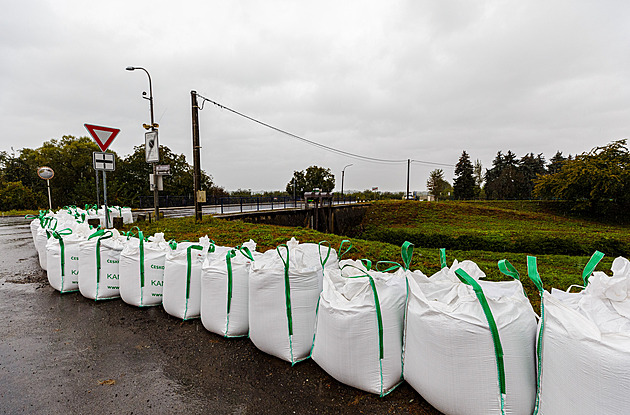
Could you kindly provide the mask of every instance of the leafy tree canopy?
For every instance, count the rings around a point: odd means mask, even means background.
[[[45,165],[51,167],[55,172],[54,178],[50,180],[53,207],[72,205],[80,206],[96,202],[96,175],[92,165],[92,153],[101,149],[88,137],[63,136],[60,140],[54,139],[43,143],[42,147],[35,149],[26,148],[19,151],[19,155],[0,152],[0,185],[4,186],[5,195],[10,188],[11,203],[20,205],[16,200],[22,199],[21,205],[15,208],[30,209],[48,207],[46,182],[37,176],[37,168]],[[145,161],[144,145],[134,147],[134,153],[122,159],[113,151],[116,161],[116,171],[107,173],[108,203],[135,206],[139,196],[149,196],[153,193],[149,190],[149,175],[152,171],[152,166]],[[183,154],[175,154],[167,146],[160,146],[161,164],[171,164],[171,175],[164,178],[164,194],[179,196],[192,196],[193,188],[193,170]],[[214,185],[210,176],[202,171],[201,188],[212,195],[216,193],[225,194],[224,190]],[[24,192],[14,183],[19,183],[32,193]]]
[[[601,147],[597,147],[586,153],[562,161],[562,165],[557,173],[541,176],[536,182],[534,191],[537,196],[548,199],[558,199],[587,202],[592,209],[596,208],[601,201],[612,201],[619,204],[630,204],[630,153],[626,145],[626,140],[622,139]]]
[[[315,189],[319,189],[323,192],[330,192],[334,189],[335,183],[335,178],[330,169],[316,166],[311,166],[303,171],[295,171],[292,178],[286,185],[286,192],[293,196],[294,192],[294,185],[296,197],[303,198],[304,193],[313,191]]]

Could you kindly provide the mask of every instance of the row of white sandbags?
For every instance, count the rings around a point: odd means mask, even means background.
[[[111,228],[113,223],[113,218],[122,217],[124,225],[133,223],[133,215],[130,207],[110,206],[101,205],[99,208],[97,205],[86,205],[84,209],[73,206],[63,209],[70,214],[74,214],[77,219],[81,219],[86,222],[89,219],[99,219],[101,227]]]
[[[371,271],[360,262],[341,261],[342,271],[326,271],[318,311],[312,357],[320,366],[339,381],[366,391],[383,395],[395,388],[403,378],[430,403],[445,414],[526,414],[591,413],[626,414],[630,404],[630,336],[630,262],[623,258],[614,259],[611,276],[593,270],[604,254],[596,253],[583,272],[585,291],[571,294],[556,290],[545,292],[537,345],[537,317],[525,295],[516,271],[506,260],[498,263],[502,272],[513,277],[512,281],[497,282],[483,281],[485,275],[473,261],[456,262],[431,277],[401,268],[393,273]],[[528,273],[543,293],[535,268]],[[577,398],[575,390],[583,390]]]
[[[249,334],[255,345],[261,350],[294,363],[307,357],[311,349],[314,360],[325,370],[340,381],[358,388],[383,395],[389,392],[401,381],[404,310],[407,295],[406,280],[412,279],[412,301],[414,290],[413,281],[430,282],[421,272],[410,273],[402,268],[392,274],[369,271],[359,263],[345,262],[343,271],[336,267],[328,267],[322,284],[321,248],[313,244],[300,244],[292,240],[284,247],[269,251],[252,263],[247,260],[226,276],[228,266],[236,252],[227,250],[214,261],[204,261],[200,277],[191,281],[192,292],[196,287],[195,281],[199,281],[198,304],[204,326],[211,331],[228,336]],[[168,305],[171,291],[165,258],[170,248],[161,234],[147,242],[142,238],[127,238],[111,231],[100,231],[88,243],[82,242],[85,249],[99,244],[103,276],[117,276],[121,281],[121,295],[124,301],[139,306],[163,304],[168,313],[183,318],[187,316],[176,312]],[[462,285],[452,270],[459,268],[456,263],[451,270],[443,270],[445,283],[438,288],[460,289]],[[494,396],[492,386],[497,377],[491,370],[485,381],[487,395]],[[95,298],[99,283],[91,283],[90,289],[80,290],[87,298]],[[407,365],[407,378],[413,378],[425,364]],[[428,382],[438,388],[437,395],[449,403],[452,399],[439,390],[441,383]],[[481,273],[471,262],[470,273],[479,279]],[[478,350],[491,354],[493,349],[484,344]],[[87,252],[77,257],[93,258],[94,254]],[[424,395],[429,392],[409,381]],[[119,293],[102,290],[104,297]],[[234,300],[234,312],[230,312],[230,300]],[[121,244],[127,247],[126,255],[122,255]],[[451,334],[446,332],[445,343],[449,343]],[[212,295],[222,288],[223,296]],[[455,374],[459,372],[447,370],[444,374]],[[438,407],[440,402],[428,400]],[[435,329],[443,330],[441,322]],[[224,286],[231,279],[231,286]],[[475,307],[474,300],[468,307]],[[145,271],[139,268],[144,263]],[[470,310],[465,310],[466,319]],[[316,309],[318,321],[315,325]],[[465,401],[463,407],[470,408]]]
[[[54,289],[64,292],[79,290],[86,298],[101,300],[120,297],[128,304],[139,306],[163,305],[169,314],[186,319],[201,316],[203,325],[209,330],[228,337],[248,335],[259,349],[293,363],[307,358],[311,350],[315,324],[315,313],[322,286],[323,267],[337,267],[337,253],[329,247],[316,244],[301,244],[293,238],[286,244],[262,254],[255,252],[255,243],[251,241],[238,248],[216,247],[210,253],[208,239],[196,245],[191,243],[169,244],[160,233],[145,239],[141,233],[137,237],[120,235],[116,230],[100,230],[88,236],[87,228],[75,224],[76,230],[52,231],[47,243],[49,280]],[[64,268],[66,275],[78,275],[76,279],[64,278]],[[65,266],[68,258],[73,258],[77,261]]]
[[[40,265],[45,271],[47,268],[46,249],[46,244],[53,231],[61,231],[68,228],[73,229],[77,224],[86,223],[88,219],[96,218],[100,220],[101,225],[105,226],[105,208],[97,209],[96,206],[89,208],[86,205],[87,210],[75,207],[67,207],[56,212],[48,211],[40,211],[40,214],[33,219],[30,224],[31,233],[37,250]],[[116,206],[107,208],[112,217],[122,216],[124,223],[128,224],[133,222],[131,208],[123,208]]]
[[[408,271],[413,246],[407,242],[403,247],[403,265],[392,273],[370,270],[370,262],[340,261],[341,269],[326,271],[317,314],[317,324],[312,353],[313,360],[332,376],[341,382],[382,396],[392,391],[404,378],[430,403],[447,414],[489,414],[496,413],[531,414],[535,397],[535,315],[518,280],[503,282],[487,282],[480,280],[486,275],[471,261],[455,262],[451,268],[445,268],[430,278],[419,271]],[[496,337],[501,336],[498,347],[508,351],[506,355],[498,354],[486,312],[490,308]],[[485,291],[484,306],[477,294],[479,290]],[[465,271],[465,283],[455,272]]]
[[[317,266],[317,258],[322,256],[321,246],[291,242],[287,246],[267,252],[265,260],[230,249],[204,267],[213,278],[200,278],[202,322],[207,329],[226,336],[250,334],[251,339],[259,349],[294,363],[308,356],[308,349],[312,344],[312,357],[326,371],[342,382],[381,395],[388,393],[404,378],[435,407],[448,414],[531,414],[535,404],[536,375],[535,354],[536,318],[518,280],[503,282],[485,282],[483,272],[472,262],[455,263],[431,277],[401,268],[393,273],[378,273],[358,262],[342,261],[344,268],[326,267],[321,295],[316,295],[323,266]],[[544,381],[558,372],[549,360],[558,364],[564,349],[558,346],[555,356],[540,359],[542,379],[540,392],[540,413],[562,413],[558,408],[567,407],[562,399],[573,399],[566,382]],[[619,295],[619,286],[628,287],[628,266],[620,267],[618,258],[613,266],[613,279],[597,273],[600,289],[596,283],[580,294],[582,302],[592,303],[590,291],[612,295],[616,302],[608,307],[617,310],[627,308],[626,291]],[[607,408],[606,413],[622,413],[628,405],[617,400],[588,405],[575,405],[574,413],[593,413],[593,408]],[[602,376],[610,372],[612,363],[624,363],[628,356],[609,353]],[[317,310],[316,335],[311,343],[312,326],[308,319]],[[575,362],[565,358],[564,371],[581,370]],[[626,324],[628,314],[618,313],[615,325]],[[592,365],[601,364],[601,351],[590,356]],[[610,389],[598,379],[597,391],[611,393]],[[544,298],[544,305],[552,298],[562,296],[553,291]],[[555,327],[546,323],[543,338]],[[578,383],[574,387],[579,387],[580,376],[569,376]],[[295,315],[299,307],[303,307],[303,316]],[[560,395],[554,388],[565,390]],[[303,261],[291,261],[300,256]],[[222,295],[212,297],[219,290]],[[311,274],[303,272],[310,267]],[[565,334],[559,337],[566,342]]]

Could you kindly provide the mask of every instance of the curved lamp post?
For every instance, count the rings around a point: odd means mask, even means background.
[[[149,73],[145,68],[141,67],[128,66],[125,70],[132,71],[137,69],[143,71],[147,74],[149,82],[149,96],[150,97],[146,98],[146,92],[143,92],[143,98],[149,100],[150,104],[150,112],[151,124],[149,125],[143,124],[144,128],[148,130],[154,131],[158,125],[154,122],[153,99],[152,88],[152,84],[151,77]],[[151,164],[153,168],[154,202],[154,210],[155,220],[159,220],[159,201],[157,181],[156,166],[155,162]],[[159,158],[159,152],[158,155]]]
[[[343,193],[344,183],[345,169],[348,167],[352,166],[354,164],[347,164],[342,170],[342,177],[341,192],[341,196],[343,200]]]

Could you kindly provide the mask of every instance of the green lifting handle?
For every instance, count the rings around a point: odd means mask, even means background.
[[[582,276],[584,283],[585,288],[588,284],[589,279],[597,265],[602,259],[606,255],[599,251],[595,251],[586,265],[583,271]]]
[[[504,259],[499,261],[498,262],[498,267],[501,273],[502,273],[507,276],[511,277],[516,280],[520,280],[520,275],[516,269],[508,260]]]
[[[460,268],[454,271],[463,284],[471,285],[481,305],[490,329],[492,336],[494,345],[500,392],[502,396],[506,393],[505,378],[504,355],[496,323],[486,298],[481,287],[476,280],[471,277],[463,270]]]

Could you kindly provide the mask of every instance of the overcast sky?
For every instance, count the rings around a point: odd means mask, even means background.
[[[149,86],[145,72],[124,70],[128,66],[141,66],[150,71],[161,144],[185,155],[192,164],[191,90],[259,120],[321,144],[368,157],[398,160],[412,159],[454,165],[464,149],[488,169],[497,152],[511,150],[520,156],[533,151],[551,159],[557,150],[574,155],[628,136],[630,119],[630,2],[621,0],[432,1],[327,1],[147,1],[23,0],[4,3],[0,17],[0,150],[37,148],[46,141],[66,135],[87,136],[84,122],[122,129],[110,148],[123,157],[145,141],[142,123],[149,123],[149,104],[141,95]],[[345,173],[344,189],[405,190],[408,163],[388,164],[361,161],[319,149],[207,103],[199,114],[203,168],[225,189],[282,190],[294,172],[315,165],[331,168],[340,189],[342,167],[352,163]],[[411,190],[425,190],[429,172],[440,166],[412,163]],[[448,180],[452,181],[453,167],[443,167]]]

